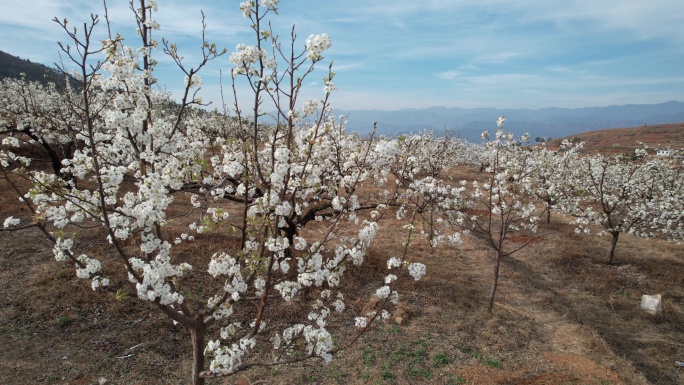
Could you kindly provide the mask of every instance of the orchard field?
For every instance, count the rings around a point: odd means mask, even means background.
[[[204,40],[199,63],[187,63],[182,48],[157,36],[156,0],[138,0],[131,7],[139,39],[131,42],[112,32],[107,11],[74,28],[67,19],[54,18],[63,31],[64,81],[45,85],[23,79],[4,79],[0,88],[0,276],[0,383],[139,384],[678,384],[684,377],[684,248],[684,165],[679,151],[667,157],[655,155],[654,148],[668,147],[673,128],[651,130],[639,146],[605,151],[576,139],[531,147],[528,134],[518,138],[505,131],[506,117],[492,117],[492,132],[484,131],[481,145],[430,132],[388,137],[348,133],[344,117],[334,116],[335,71],[323,59],[332,42],[325,33],[298,40],[295,31],[274,31],[268,19],[277,16],[278,0],[244,1],[239,8],[253,32],[254,45],[239,44],[231,54]],[[207,63],[225,55],[232,67],[223,86],[224,105],[210,111],[201,99],[202,71]],[[161,55],[185,78],[185,90],[178,100],[158,87],[155,71]],[[318,67],[326,68],[321,99],[304,99],[304,85]],[[642,294],[662,294],[664,311],[653,316],[639,309]]]
[[[492,316],[487,314],[484,307],[491,279],[492,254],[476,239],[466,239],[464,246],[431,248],[423,241],[412,247],[411,254],[427,265],[428,273],[421,281],[399,287],[403,300],[392,318],[375,326],[352,350],[334,359],[329,365],[314,361],[273,369],[264,369],[243,375],[250,383],[271,384],[631,384],[678,384],[684,380],[684,371],[673,364],[684,356],[684,252],[681,245],[629,236],[621,238],[615,265],[605,265],[607,237],[593,234],[577,236],[570,225],[555,222],[541,227],[547,235],[502,264],[500,295]],[[51,256],[51,245],[36,231],[0,233],[1,289],[2,383],[95,384],[103,377],[110,384],[184,384],[191,365],[187,332],[171,323],[154,308],[98,296],[74,274],[70,264],[57,264]],[[348,285],[364,294],[383,275],[384,255],[399,252],[402,234],[395,223],[385,223],[370,249],[367,265],[352,272]],[[664,314],[657,319],[639,310],[640,295],[662,293],[664,300]],[[2,212],[22,216],[23,210],[3,183]],[[93,252],[106,249],[104,241],[93,235],[80,239]],[[481,177],[478,169],[461,168],[453,173],[472,178]],[[359,314],[367,303],[360,301],[349,306]],[[286,312],[303,312],[301,303],[293,303]],[[215,384],[236,384],[236,378],[209,381]],[[216,236],[202,235],[223,243]]]

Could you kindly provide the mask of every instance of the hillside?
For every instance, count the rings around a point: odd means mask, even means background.
[[[618,153],[623,152],[632,152],[637,148],[642,148],[640,142],[652,149],[665,148],[684,150],[684,123],[679,123],[675,124],[645,125],[639,127],[627,128],[617,128],[591,131],[576,134],[552,141],[551,146],[559,146],[563,139],[568,139],[574,141],[584,142],[584,148],[589,152]]]
[[[0,79],[9,78],[20,78],[20,73],[25,73],[30,80],[39,82],[46,84],[49,79],[55,79],[61,73],[54,68],[49,67],[42,64],[32,62],[12,55],[2,51],[0,51]]]

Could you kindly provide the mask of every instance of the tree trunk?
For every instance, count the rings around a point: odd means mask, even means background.
[[[431,202],[430,218],[429,223],[430,230],[429,237],[429,241],[431,245],[434,238],[434,219],[433,215],[434,211],[434,202]]]
[[[499,272],[501,257],[501,252],[497,250],[497,256],[494,271],[494,278],[491,290],[488,306],[488,313],[492,313],[493,309],[494,301],[497,288],[498,284],[498,280]]]
[[[620,232],[618,231],[613,231],[615,232],[611,232],[612,236],[611,243],[608,255],[609,258],[608,263],[610,265],[613,263],[614,253]]]
[[[62,173],[62,160],[65,158],[59,154],[45,139],[46,138],[36,136],[31,130],[31,126],[27,126],[23,129],[18,131],[25,134],[38,143],[39,143],[49,156],[52,169],[54,174],[66,181],[75,181],[75,176],[70,173]],[[69,142],[67,145],[67,156],[72,155],[73,142]]]
[[[551,209],[549,208],[547,208],[546,217],[546,223],[549,224],[550,224],[551,218]]]
[[[205,340],[205,326],[202,317],[201,312],[198,312],[196,319],[196,324],[194,328],[192,326],[190,329],[192,345],[193,358],[192,373],[192,378],[191,385],[205,385],[204,378],[200,377],[200,373],[204,370],[205,356],[204,358]]]

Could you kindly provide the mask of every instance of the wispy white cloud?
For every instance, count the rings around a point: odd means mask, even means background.
[[[649,103],[681,98],[684,56],[684,14],[681,10],[681,0],[606,0],[595,2],[580,0],[553,2],[545,0],[450,0],[394,0],[327,2],[316,0],[300,0],[281,3],[280,16],[273,19],[273,27],[285,41],[295,23],[300,46],[309,34],[326,32],[332,37],[333,47],[326,55],[326,63],[333,59],[339,91],[334,96],[335,105],[345,108],[398,108],[435,105],[458,106],[510,106],[515,103],[534,108],[554,103],[560,107],[579,104],[590,105],[611,99]],[[91,11],[102,15],[101,3],[96,1],[25,0],[0,4],[0,50],[48,64],[58,60],[56,41],[65,39],[64,33],[50,19],[55,16],[68,18],[71,25],[81,25]],[[206,15],[206,38],[231,52],[237,43],[253,41],[248,22],[239,12],[238,2],[165,0],[159,3],[160,11],[156,17],[162,28],[157,35],[177,43],[188,65],[192,67],[200,60],[201,9]],[[109,1],[109,14],[113,29],[124,34],[130,44],[135,44],[135,30],[126,1]],[[183,78],[159,52],[160,67],[157,72],[161,83],[176,90]],[[212,95],[220,70],[227,71],[230,66],[225,56],[209,66],[204,75],[205,92]],[[307,97],[321,97],[318,83],[307,90]],[[312,78],[319,82],[321,75],[317,71]]]
[[[451,80],[455,79],[461,75],[461,72],[456,70],[447,70],[449,71],[439,72],[435,75],[440,78],[448,80]]]
[[[496,52],[479,56],[474,58],[472,62],[479,63],[494,63],[498,64],[507,62],[511,60],[519,57],[523,55],[523,54],[519,52],[507,51],[503,51],[501,52]]]
[[[347,62],[349,61],[342,61],[341,63],[339,62],[335,62],[334,65],[334,71],[339,72],[349,71],[353,70],[362,69],[368,65],[363,61]]]
[[[558,65],[554,66],[544,68],[545,70],[553,72],[566,73],[570,73],[574,71],[570,68],[566,66]]]

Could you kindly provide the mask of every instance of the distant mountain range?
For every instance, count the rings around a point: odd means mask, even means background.
[[[684,122],[684,102],[671,101],[665,103],[649,105],[645,104],[569,109],[565,108],[517,109],[476,108],[472,109],[437,107],[418,109],[404,109],[395,111],[375,110],[336,110],[335,115],[348,115],[348,130],[364,134],[372,131],[374,122],[377,122],[378,133],[387,136],[429,130],[439,133],[447,129],[451,131],[453,136],[458,136],[472,142],[481,142],[480,134],[485,130],[492,132],[497,129],[495,122],[499,116],[507,116],[505,126],[506,130],[520,135],[526,132],[530,134],[533,140],[537,137],[546,138],[559,138],[583,132],[609,128],[676,123]]]
[[[537,137],[555,139],[589,131],[611,128],[678,123],[684,122],[684,102],[671,101],[666,103],[649,105],[630,105],[569,109],[563,108],[515,109],[477,108],[472,109],[437,107],[418,109],[404,109],[395,111],[377,110],[336,110],[335,115],[348,115],[348,130],[364,134],[372,131],[375,121],[378,125],[378,133],[387,136],[429,130],[440,134],[446,128],[454,135],[472,142],[481,142],[480,134],[485,130],[496,131],[496,119],[502,115],[507,117],[505,129],[516,134],[530,133],[532,140]],[[8,77],[18,78],[23,71],[32,80],[46,83],[48,79],[58,79],[60,72],[54,68],[28,61],[0,51],[0,79]]]

